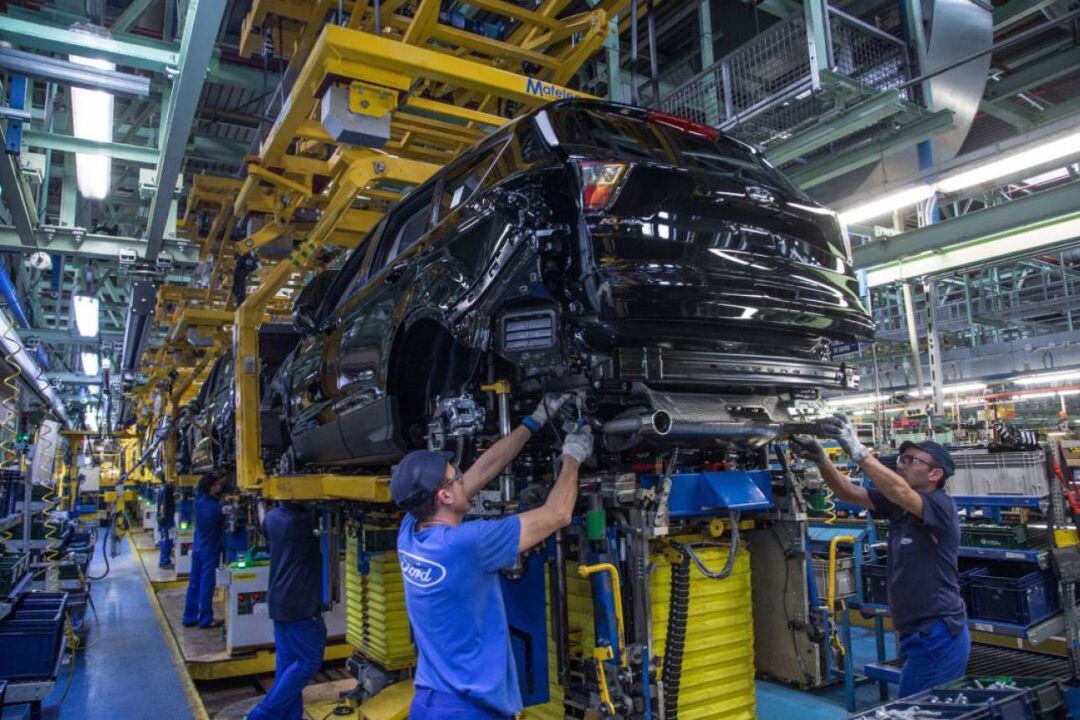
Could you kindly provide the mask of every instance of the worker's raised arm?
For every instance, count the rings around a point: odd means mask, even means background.
[[[495,443],[483,453],[463,475],[463,484],[466,495],[470,499],[491,482],[521,451],[528,440],[556,415],[563,405],[574,397],[571,392],[560,395],[551,395],[545,396],[532,414],[526,418],[521,425],[508,435]]]
[[[816,464],[823,479],[838,500],[846,503],[859,505],[871,510],[876,509],[866,489],[855,485],[832,464],[824,450],[814,439],[806,436],[791,437],[791,448],[797,455]]]
[[[586,427],[568,435],[564,441],[562,465],[559,475],[543,506],[520,514],[520,529],[519,552],[523,552],[544,540],[556,531],[570,524],[578,495],[579,475],[580,464],[592,454],[593,440],[590,427]]]

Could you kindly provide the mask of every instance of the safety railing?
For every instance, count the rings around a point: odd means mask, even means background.
[[[723,129],[748,142],[763,144],[787,137],[797,129],[819,117],[834,105],[815,88],[807,24],[803,13],[797,13],[772,26],[661,98],[657,104],[658,109]],[[909,79],[907,52],[902,41],[859,19],[829,7],[829,20],[825,33],[830,68],[862,85],[879,90],[894,89]]]

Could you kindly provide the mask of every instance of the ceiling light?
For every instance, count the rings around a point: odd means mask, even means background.
[[[970,382],[968,383],[962,383],[951,385],[947,385],[943,387],[943,392],[954,395],[978,392],[985,390],[987,384],[979,382]]]
[[[972,169],[938,180],[936,186],[941,192],[953,192],[987,182],[1077,153],[1080,148],[1080,132],[1068,135],[978,166]]]
[[[1068,168],[1058,168],[1024,179],[1023,183],[1027,185],[1041,185],[1070,177],[1070,172]]]
[[[83,351],[81,354],[81,361],[84,374],[91,376],[97,376],[100,370],[99,357],[96,352]]]
[[[1080,389],[1073,389],[1071,390],[1066,390],[1058,391],[1057,394],[1062,397],[1066,396],[1070,396],[1080,394]]]
[[[884,215],[927,199],[935,195],[935,188],[931,185],[917,185],[872,200],[864,204],[839,212],[839,219],[846,225],[856,224],[863,221]]]
[[[868,406],[879,401],[880,397],[870,394],[868,395],[859,395],[830,398],[826,400],[827,404],[839,407],[855,407],[864,405]]]
[[[113,132],[114,98],[112,94],[104,91],[75,87],[71,87],[73,133],[76,138],[103,143],[113,143]],[[111,157],[105,154],[76,153],[76,179],[79,192],[86,198],[103,199],[108,194],[111,183]],[[104,60],[71,55],[69,59],[73,63],[103,70],[116,70],[113,63]]]
[[[78,337],[87,338],[96,338],[99,333],[99,314],[100,304],[98,298],[93,296],[74,294],[72,298],[72,311],[74,318],[74,327]]]
[[[1080,378],[1080,370],[1072,370],[1068,371],[1064,371],[1038,374],[1029,376],[1012,378],[1012,382],[1021,385],[1031,385],[1058,382],[1073,379]]]
[[[1024,401],[1047,398],[1056,396],[1057,393],[1053,391],[1041,392],[1014,396],[1013,401]]]

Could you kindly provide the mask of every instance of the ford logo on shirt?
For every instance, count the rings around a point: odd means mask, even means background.
[[[446,577],[446,568],[439,563],[399,550],[399,564],[405,581],[419,588],[426,588],[436,585]]]

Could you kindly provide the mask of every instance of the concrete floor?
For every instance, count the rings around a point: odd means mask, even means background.
[[[78,651],[74,671],[66,698],[60,702],[71,669],[69,663],[62,668],[55,691],[44,701],[42,717],[46,720],[60,718],[76,720],[190,720],[193,716],[185,695],[178,670],[174,664],[145,590],[142,572],[129,544],[122,541],[119,556],[110,560],[111,570],[105,579],[93,583],[92,595],[100,624],[96,626],[92,614],[88,612],[89,632],[86,649]],[[106,570],[99,550],[90,569],[90,575],[100,575]],[[6,709],[3,719],[22,717],[27,706]]]
[[[70,664],[63,667],[55,690],[43,705],[44,719],[69,718],[83,720],[151,720],[187,720],[193,717],[186,698],[178,669],[174,664],[146,592],[141,570],[129,544],[124,541],[119,557],[110,559],[111,571],[105,579],[94,583],[92,595],[98,610],[99,626],[90,618],[89,648],[79,651],[68,695],[61,705],[60,700],[69,676]],[[846,716],[842,683],[816,692],[802,692],[777,683],[762,680],[757,683],[757,716],[763,720],[781,720],[797,716],[800,720],[833,720]],[[853,633],[857,668],[875,659],[873,637],[868,630],[855,627]],[[877,685],[869,684],[858,689],[859,710],[877,705]],[[2,719],[23,718],[25,706],[7,709]],[[100,575],[105,569],[99,553],[91,569],[91,574]]]

